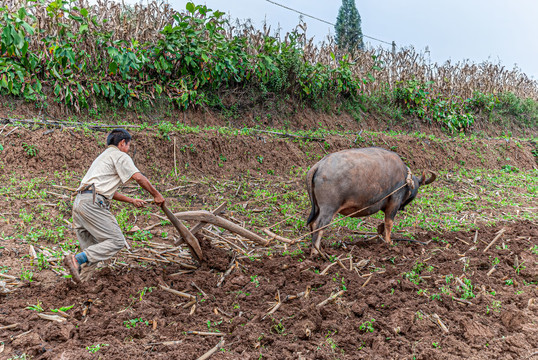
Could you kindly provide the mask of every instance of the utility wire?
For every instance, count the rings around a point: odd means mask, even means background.
[[[319,21],[330,25],[334,26],[336,25],[332,23],[327,21],[305,13],[294,9],[271,0],[264,0],[266,1],[273,4],[302,15]],[[376,41],[390,45],[394,45],[392,43],[372,37],[363,34],[362,36]]]

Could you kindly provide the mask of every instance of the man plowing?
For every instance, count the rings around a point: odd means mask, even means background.
[[[125,246],[126,241],[116,219],[109,211],[111,199],[133,204],[137,207],[145,206],[145,201],[128,197],[117,192],[119,186],[133,179],[154,197],[154,202],[159,206],[163,205],[165,201],[163,197],[150,182],[137,168],[128,153],[132,137],[125,129],[114,129],[107,137],[107,149],[95,159],[80,184],[73,206],[73,224],[82,252],[75,255],[69,254],[64,257],[63,261],[76,283],[80,282],[80,268],[83,263],[95,263],[109,259]]]

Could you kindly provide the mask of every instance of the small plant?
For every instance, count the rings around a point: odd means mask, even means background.
[[[514,284],[514,283],[513,279],[507,279],[506,281],[505,279],[505,284],[511,286],[515,285]]]
[[[254,275],[250,277],[250,281],[255,284],[255,287],[259,287],[260,286],[259,282],[258,277],[257,275]]]
[[[464,279],[463,282],[465,286],[463,286],[461,287],[462,291],[462,299],[467,299],[474,298],[475,296],[475,294],[473,292],[474,287],[471,283],[471,280],[467,279]]]
[[[170,141],[170,138],[169,133],[174,130],[174,126],[172,123],[163,121],[165,122],[163,122],[159,123],[157,127],[158,131],[161,135],[164,138]]]
[[[34,273],[32,271],[24,269],[24,267],[22,267],[21,273],[20,278],[21,276],[21,280],[25,280],[29,282],[31,282],[33,281],[33,277]]]
[[[87,346],[86,349],[89,353],[93,354],[100,350],[103,347],[109,346],[109,344],[98,344],[91,346]]]
[[[442,286],[440,289],[441,293],[442,293],[446,295],[450,295],[451,291],[450,293],[450,288],[448,287]]]
[[[38,270],[48,269],[50,265],[46,256],[42,253],[38,253],[37,256],[36,261],[37,259],[37,266]],[[33,260],[32,263],[33,265]]]
[[[74,305],[70,305],[72,306],[61,307],[58,309],[50,309],[51,312],[55,312],[55,313],[60,311],[65,312],[69,310],[74,307]]]
[[[273,320],[272,318],[274,324],[271,329],[271,333],[273,329],[277,334],[282,335],[286,335],[285,330],[286,330],[284,324],[283,326],[282,322],[273,318]]]
[[[538,255],[538,245],[534,245],[532,249],[531,247],[531,252],[536,255]]]
[[[432,342],[432,347],[436,348],[440,348],[440,344],[437,342]]]
[[[515,265],[513,266],[515,270],[515,271],[519,276],[521,271],[521,270],[526,269],[526,266],[523,265],[524,262],[520,263],[522,264],[517,265],[513,264]]]
[[[490,309],[489,305],[487,306],[486,307],[486,314],[489,315],[491,311],[498,312],[500,312],[501,308],[501,301],[493,300]]]
[[[26,143],[22,143],[22,146],[25,151],[30,157],[34,157],[38,155],[39,150],[34,145],[30,145]]]
[[[26,309],[39,312],[43,312],[42,304],[38,299],[37,302],[35,305],[28,304],[29,306],[24,309]]]
[[[142,301],[143,297],[146,293],[150,293],[156,288],[152,287],[144,287],[143,289],[138,292],[139,296],[139,301]]]
[[[261,164],[263,164],[263,158],[264,160],[263,156],[259,155],[257,157],[256,155],[256,160]]]
[[[376,320],[372,318],[370,321],[367,321],[363,323],[359,326],[359,330],[365,332],[374,332],[374,329],[373,324],[375,321]]]
[[[518,173],[519,171],[520,170],[516,167],[511,165],[505,165],[501,167],[501,171],[508,173]]]
[[[414,267],[411,271],[403,274],[403,277],[415,284],[417,285],[422,281],[422,277],[420,275],[422,272],[424,268],[424,264],[423,263],[419,263],[417,262]]]
[[[16,355],[8,359],[9,360],[31,360],[32,358],[32,357],[24,353],[20,355]]]
[[[133,319],[129,319],[128,321],[124,321],[123,323],[125,327],[129,329],[132,328],[136,327],[138,323],[142,323],[146,325],[149,325],[149,322],[146,320],[141,319],[143,318],[135,318]]]
[[[217,322],[213,322],[213,323],[209,320],[205,323],[207,323],[208,331],[213,332],[219,332],[221,331],[217,329],[216,326],[221,324],[223,321],[221,320]]]

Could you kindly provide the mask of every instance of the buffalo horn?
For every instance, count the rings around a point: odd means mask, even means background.
[[[431,175],[429,179],[425,180],[424,184],[426,185],[431,183],[436,180],[437,175],[436,173],[430,170],[427,171],[429,171]],[[423,174],[424,178],[423,179],[425,178],[425,174]]]

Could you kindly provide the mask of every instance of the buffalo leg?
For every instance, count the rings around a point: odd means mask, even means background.
[[[378,235],[382,236],[384,238],[385,229],[385,225],[384,222],[383,222],[378,225],[377,230]]]
[[[321,240],[323,235],[324,229],[318,231],[315,230],[322,228],[331,222],[334,215],[334,212],[322,209],[318,215],[317,219],[311,223],[311,231],[316,231],[312,235],[312,250],[311,255],[314,256],[318,254],[318,253],[325,258],[326,257],[321,248]]]
[[[385,229],[384,238],[385,242],[389,245],[392,245],[391,235],[391,231],[393,226],[393,219],[385,217]]]
[[[389,203],[389,204],[385,210],[384,234],[384,238],[385,242],[389,245],[392,245],[391,234],[392,229],[393,227],[394,219],[398,210],[399,206],[393,203]],[[378,232],[380,228],[381,227],[378,227]]]

